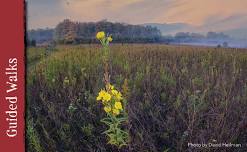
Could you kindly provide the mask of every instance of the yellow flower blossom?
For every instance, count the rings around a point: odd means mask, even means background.
[[[122,95],[119,91],[116,95],[117,100],[122,100],[123,98],[122,99]]]
[[[121,92],[117,91],[119,90],[114,89],[114,86],[109,83],[106,85],[106,89],[102,89],[99,93],[97,98],[95,99],[100,100],[101,100],[104,106],[104,110],[106,113],[110,113],[114,115],[119,115],[121,110],[123,110],[123,106],[120,100],[124,99],[123,98]],[[110,101],[112,102],[109,102]]]
[[[118,91],[116,90],[111,90],[111,92],[115,97],[118,93]]]
[[[103,97],[103,101],[110,101],[111,99],[111,95],[110,94],[106,92]]]
[[[107,89],[112,90],[114,89],[114,86],[110,84],[107,84],[106,87]]]
[[[97,98],[95,99],[98,100],[102,100],[104,95],[106,92],[105,90],[101,90],[99,93]]]
[[[102,99],[100,96],[97,96],[96,100],[98,101]]]
[[[64,84],[69,84],[69,80],[68,77],[65,77],[64,80]]]
[[[119,115],[120,113],[121,112],[117,109],[113,109],[113,114],[115,115]]]
[[[111,107],[109,106],[105,106],[104,109],[105,112],[108,113],[111,111]]]
[[[110,42],[113,40],[111,36],[107,37],[107,40]]]
[[[101,31],[96,34],[96,38],[99,40],[103,40],[101,39],[105,38],[105,34],[104,31]]]
[[[102,100],[103,102],[106,101],[110,101],[111,99],[111,95],[107,92],[105,90],[101,90],[99,93],[98,98],[97,96],[96,100]]]
[[[119,110],[120,110],[124,109],[122,107],[122,103],[120,102],[115,102],[114,107]]]

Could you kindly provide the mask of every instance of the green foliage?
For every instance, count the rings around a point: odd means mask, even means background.
[[[81,130],[85,136],[92,136],[93,131],[94,127],[92,124],[88,124],[86,125],[82,127],[81,126]]]
[[[28,120],[26,126],[27,141],[28,141],[30,147],[32,147],[29,149],[35,152],[43,152],[43,150],[42,146],[40,142],[40,140],[36,131],[33,126],[33,122],[30,120]]]
[[[102,132],[107,135],[109,139],[108,143],[114,145],[115,145],[120,148],[123,146],[127,146],[128,142],[129,136],[128,132],[127,132],[122,129],[121,128],[121,124],[127,121],[127,117],[115,117],[111,115],[107,115],[110,117],[104,118],[100,121],[104,123],[108,126],[108,129],[106,131]]]
[[[171,74],[170,74],[166,72],[162,69],[160,72],[161,81],[164,85],[171,86],[175,86],[176,85],[176,81]]]

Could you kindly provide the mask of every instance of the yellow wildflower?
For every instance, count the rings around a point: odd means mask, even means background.
[[[97,101],[101,100],[101,97],[99,96],[98,95],[96,99]]]
[[[103,101],[110,101],[111,99],[111,95],[109,93],[105,92],[103,96]]]
[[[122,99],[122,95],[119,91],[116,95],[117,100],[122,100],[123,98]]]
[[[107,105],[108,101],[106,101],[102,100],[103,105]]]
[[[105,112],[108,113],[111,111],[111,107],[109,106],[105,106],[104,109]]]
[[[68,77],[65,77],[64,79],[64,83],[67,83],[68,85],[69,81]]]
[[[113,114],[115,115],[119,115],[120,113],[121,112],[117,109],[113,109]]]
[[[105,34],[104,31],[100,31],[102,32],[99,32],[96,34],[96,38],[99,40],[103,40],[101,39],[105,38]]]
[[[107,89],[112,90],[114,89],[114,86],[110,84],[107,84],[106,87]]]
[[[111,92],[115,97],[118,93],[118,91],[116,90],[111,90]]]
[[[98,100],[102,100],[104,95],[106,92],[105,90],[101,90],[99,93],[97,98],[95,99]]]
[[[107,37],[107,40],[110,42],[113,40],[111,36]]]
[[[124,109],[122,107],[122,103],[120,102],[115,102],[114,107],[119,110],[120,110]]]

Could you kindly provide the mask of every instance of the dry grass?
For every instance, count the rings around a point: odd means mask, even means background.
[[[131,140],[129,146],[119,150],[107,144],[105,137],[101,134],[105,128],[100,121],[104,114],[100,106],[95,99],[97,93],[104,85],[102,79],[103,71],[101,57],[100,46],[96,45],[66,46],[58,46],[55,52],[41,59],[36,65],[32,66],[27,76],[27,101],[28,119],[32,120],[34,128],[42,148],[49,151],[84,152],[134,151],[149,152],[160,152],[169,148],[170,151],[191,151],[187,146],[187,142],[198,143],[218,142],[237,143],[246,144],[247,136],[247,49],[234,49],[179,46],[169,46],[153,44],[127,44],[121,45],[111,45],[111,82],[120,89],[124,79],[128,79],[129,95],[128,99],[129,129]],[[28,49],[28,58],[35,52],[36,48]],[[243,147],[236,149],[227,148],[231,151],[246,151]],[[28,65],[34,65],[33,60],[28,60]],[[28,150],[33,150],[32,145],[28,144]],[[65,83],[63,79],[69,79],[69,83]],[[70,105],[76,109],[71,110]],[[209,151],[214,149],[203,149]],[[26,138],[29,140],[34,138]]]

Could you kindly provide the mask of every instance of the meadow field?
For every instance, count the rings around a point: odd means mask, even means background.
[[[104,86],[102,78],[103,73],[102,54],[101,46],[96,44],[91,45],[61,45],[53,48],[37,47],[27,48],[27,79],[26,128],[27,150],[31,152],[130,152],[143,152],[210,151],[233,151],[246,152],[247,130],[247,49],[197,47],[187,46],[176,46],[157,44],[114,44],[110,45],[111,52],[110,57],[110,67],[111,83],[126,94],[127,102],[128,121],[123,127],[127,129],[130,136],[128,145],[119,149],[107,143],[107,137],[102,133],[107,127],[99,121],[106,115],[96,98],[98,93]],[[210,147],[200,149],[188,147],[188,143],[212,143],[212,145],[223,143],[241,144],[241,147],[216,148]]]

